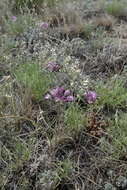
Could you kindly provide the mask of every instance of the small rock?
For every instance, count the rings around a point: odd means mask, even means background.
[[[127,190],[127,178],[123,176],[119,176],[116,180],[116,186],[122,188],[124,190],[126,188]]]
[[[107,176],[111,178],[114,176],[114,171],[112,170],[108,170],[107,172]]]
[[[116,190],[112,184],[107,182],[104,187],[104,190]]]

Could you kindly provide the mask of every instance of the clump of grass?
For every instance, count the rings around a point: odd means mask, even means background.
[[[110,142],[104,138],[102,139],[101,140],[101,148],[104,150],[102,151],[106,151],[111,158],[119,159],[126,155],[127,151],[126,152],[127,148],[127,113],[122,113],[124,112],[119,113],[117,110],[115,114],[109,121],[109,127],[107,131],[109,135],[110,139]]]
[[[21,187],[25,187],[23,189],[29,185],[28,183],[28,179],[26,175],[21,175],[20,177],[20,172],[24,166],[30,159],[33,153],[34,142],[33,138],[29,138],[28,136],[27,141],[24,137],[23,139],[19,137],[20,132],[21,132],[17,126],[17,128],[5,129],[3,124],[3,128],[0,131],[1,134],[0,149],[1,147],[0,152],[1,156],[0,157],[0,162],[2,166],[1,170],[0,171],[0,188],[3,189],[10,188],[10,184],[12,187],[12,189],[15,185],[15,183],[17,183],[19,188]],[[18,181],[17,179],[14,183],[13,177],[14,179],[16,174]],[[11,177],[9,180],[8,177],[11,176]]]
[[[70,105],[68,109],[65,112],[64,117],[65,133],[73,136],[74,134],[74,136],[78,134],[76,133],[78,133],[83,129],[85,129],[87,121],[85,114],[81,109],[78,104],[74,104]]]
[[[6,109],[9,110],[10,98],[11,100],[10,88],[11,84],[9,76],[8,78],[4,77],[6,78],[3,77],[1,80],[0,87],[0,115],[2,112],[3,114]]]
[[[26,176],[22,176],[19,180],[19,187],[21,190],[25,190],[29,189],[29,180]]]
[[[93,37],[92,36],[91,43],[91,48],[96,51],[96,50],[101,49],[103,48],[105,41],[105,33],[103,29],[104,28],[100,28],[96,30]]]
[[[59,179],[68,179],[72,173],[73,171],[73,162],[72,164],[71,160],[67,159],[69,160],[65,160],[58,163],[57,166],[56,170],[57,176]]]
[[[15,170],[21,166],[22,166],[23,162],[29,160],[31,152],[30,148],[30,146],[28,150],[28,145],[21,140],[22,139],[15,138],[14,140],[15,144],[14,142],[14,147],[13,156],[14,162],[11,163],[10,167],[14,170]]]
[[[0,2],[0,15],[1,17],[6,15],[8,12],[9,14],[12,7],[9,1],[7,0],[3,0],[1,1]],[[0,24],[2,24],[2,18],[0,21]]]
[[[83,32],[85,37],[89,39],[92,35],[93,31],[94,33],[95,26],[94,25],[90,23],[86,23],[84,26],[84,31]]]
[[[25,7],[29,7],[30,8],[34,7],[38,7],[44,4],[49,6],[53,6],[56,1],[57,0],[15,0],[14,7],[15,9],[19,9]]]
[[[56,166],[50,170],[48,170],[40,174],[39,179],[39,183],[44,187],[46,188],[44,189],[50,189],[54,190],[58,188],[56,187],[60,187],[59,186],[63,181],[65,182],[69,182],[71,180],[74,170],[74,165],[72,161],[68,159],[65,159],[67,160],[57,162]]]
[[[124,86],[124,81],[119,77],[114,77],[112,78],[105,83],[103,82],[97,85],[96,90],[96,92],[98,96],[96,103],[97,108],[98,107],[102,107],[101,108],[106,106],[106,107],[110,109],[111,108],[115,109],[125,107],[125,106],[127,99],[127,90]]]
[[[14,73],[16,78],[18,82],[22,83],[26,87],[30,88],[32,92],[34,97],[39,100],[42,98],[49,89],[52,82],[51,83],[52,77],[51,79],[51,74],[46,72],[47,71],[41,71],[41,70],[40,66],[36,63],[26,63],[21,65],[16,69],[15,69]]]
[[[28,8],[32,9],[30,8],[35,8],[36,10],[40,10],[41,8],[48,7],[52,7],[58,4],[59,3],[63,2],[63,0],[14,0],[13,7],[14,10],[20,10],[24,8]]]
[[[74,164],[71,160],[67,159],[66,160],[58,162],[57,165],[56,170],[55,168],[53,172],[54,174],[54,180],[55,184],[54,187],[57,187],[63,182],[63,181],[68,182],[71,180],[72,180],[72,176],[74,172]],[[52,188],[54,189],[56,188]]]
[[[125,3],[122,2],[117,0],[116,0],[112,1],[112,2],[107,4],[105,9],[107,13],[116,17],[126,16],[126,14],[127,12]]]

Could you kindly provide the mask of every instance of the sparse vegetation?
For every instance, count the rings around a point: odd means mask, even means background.
[[[126,40],[126,2],[123,0],[119,1],[115,0],[94,1],[54,0],[11,0],[9,5],[7,1],[3,0],[0,4],[0,83],[0,190],[42,190],[106,190],[110,189],[117,190],[127,190],[127,165],[126,161],[127,137],[127,91],[126,78],[127,52]]]
[[[127,12],[125,11],[127,11],[125,6],[125,2],[122,2],[117,0],[113,0],[112,2],[107,4],[106,7],[106,12],[111,15],[118,17],[121,17],[124,16],[122,17],[126,16]]]

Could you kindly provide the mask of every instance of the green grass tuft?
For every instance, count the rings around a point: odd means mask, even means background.
[[[16,69],[14,73],[17,80],[18,81],[27,87],[31,89],[34,97],[38,100],[42,99],[45,94],[49,89],[52,82],[51,79],[52,81],[51,75],[45,71],[41,71],[41,69],[38,64],[34,63],[26,63],[21,65]]]
[[[83,129],[85,129],[87,121],[85,114],[80,108],[77,104],[72,104],[65,112],[64,118],[65,132],[72,135],[73,136],[74,134],[74,136],[78,134],[76,133],[78,133]]]
[[[107,131],[110,138],[110,142],[104,138],[101,139],[101,146],[102,150],[107,152],[109,157],[112,159],[112,158],[119,159],[126,155],[127,151],[126,152],[127,148],[127,113],[123,113],[123,112],[120,113],[116,111],[116,115],[115,113],[114,118],[111,118],[109,121],[109,126],[108,131]]]
[[[101,82],[101,83],[97,85],[96,90],[98,98],[97,97],[96,106],[99,107],[105,107],[105,106],[109,108],[109,109],[111,108],[115,109],[124,107],[127,100],[127,90],[124,86],[124,81],[122,79],[113,77],[114,78],[112,78],[106,82],[107,83]]]
[[[127,12],[125,7],[126,7],[125,3],[122,2],[117,0],[115,0],[110,3],[108,3],[105,9],[107,13],[116,17],[125,16]]]

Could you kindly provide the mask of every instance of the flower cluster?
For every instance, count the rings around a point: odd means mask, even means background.
[[[89,91],[84,94],[84,95],[87,102],[87,103],[91,104],[95,102],[96,100],[96,98],[97,96],[95,91]]]
[[[12,16],[11,19],[13,22],[16,22],[17,18],[16,16]]]
[[[57,87],[52,89],[51,89],[47,95],[46,93],[45,99],[50,100],[54,100],[56,102],[70,102],[74,101],[74,96],[72,96],[70,90],[65,90],[64,87]],[[84,98],[88,104],[91,104],[95,102],[96,100],[96,98],[97,96],[95,91],[88,91],[84,94]],[[49,62],[46,67],[49,72],[54,72],[59,71],[60,67],[61,66],[54,62]]]
[[[74,101],[74,98],[71,94],[70,90],[65,90],[64,87],[57,87],[52,89],[51,89],[49,93],[45,96],[45,99],[50,100],[48,99],[53,100],[56,102],[70,102]]]
[[[47,22],[41,22],[39,25],[41,28],[46,29],[50,26],[49,25]]]
[[[51,89],[47,95],[46,93],[45,99],[48,100],[54,100],[56,102],[70,102],[74,101],[74,96],[72,95],[71,94],[70,90],[65,90],[64,87],[58,87]],[[90,104],[91,104],[95,102],[96,100],[96,98],[97,96],[95,91],[87,91],[84,95],[85,99],[89,105]]]
[[[47,70],[51,72],[58,71],[59,71],[60,67],[57,63],[53,62],[49,62],[47,65]]]

